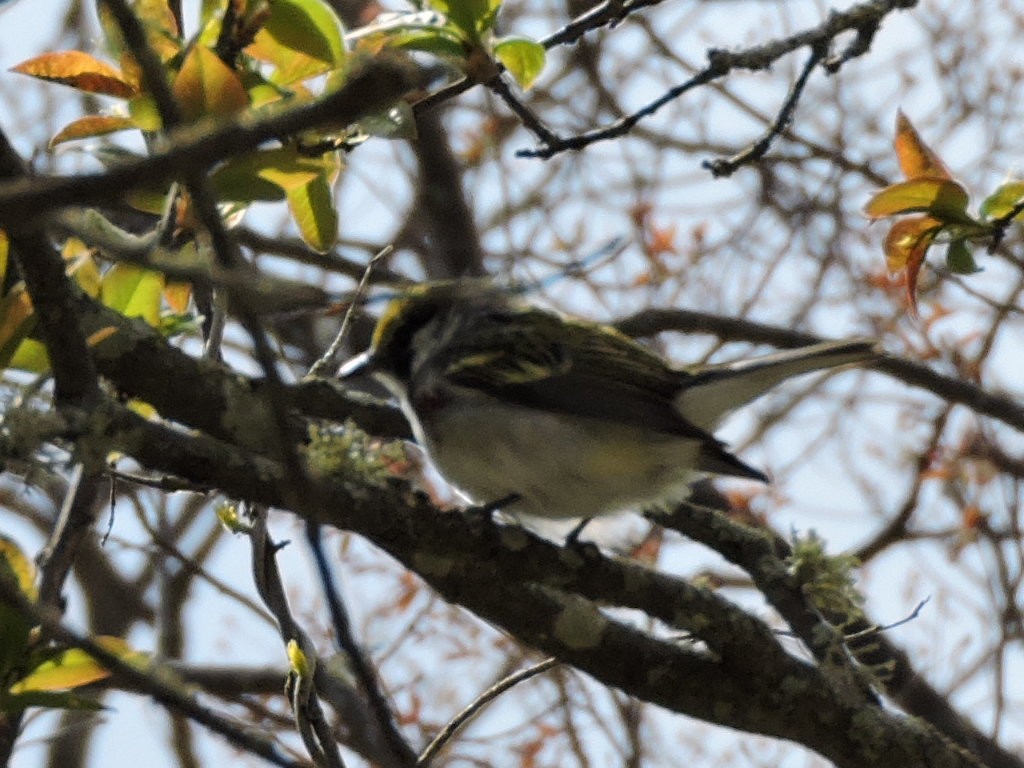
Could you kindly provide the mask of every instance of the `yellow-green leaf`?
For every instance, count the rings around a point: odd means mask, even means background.
[[[1003,184],[984,200],[980,207],[980,213],[983,218],[989,221],[999,219],[1009,214],[1024,198],[1024,181],[1011,181]],[[1024,220],[1024,213],[1018,213],[1015,218]]]
[[[167,0],[132,0],[130,4],[134,13],[143,26],[148,44],[159,57],[161,61],[166,63],[181,51],[180,33],[173,13]],[[106,47],[116,57],[126,49],[119,26],[107,8],[105,3],[99,3],[98,15],[105,37]]]
[[[166,281],[162,274],[129,264],[115,264],[103,277],[101,285],[100,299],[103,304],[129,317],[141,317],[150,325],[157,326],[159,322],[161,295]]]
[[[0,680],[9,679],[9,674],[12,670],[19,669],[24,665],[28,652],[31,624],[21,611],[14,605],[0,601]],[[37,600],[36,571],[33,563],[13,540],[0,534],[0,579],[10,580],[24,596],[33,601]],[[6,698],[0,691],[0,701]]]
[[[246,51],[255,58],[272,64],[276,69],[269,79],[276,84],[289,84],[345,66],[346,56],[340,21],[330,6],[322,0],[271,0],[271,14]]]
[[[334,244],[337,238],[338,226],[338,216],[334,206],[331,187],[327,174],[322,174],[300,187],[288,191],[287,196],[289,207],[303,240],[312,248],[320,252],[327,252]]]
[[[138,127],[131,117],[115,116],[87,116],[73,121],[67,125],[52,138],[49,143],[50,148],[68,141],[108,134],[119,131]]]
[[[546,53],[544,47],[538,43],[527,38],[511,36],[499,39],[493,46],[493,54],[513,76],[523,89],[529,89],[544,68],[546,57]]]
[[[73,50],[47,53],[21,63],[12,68],[13,71],[48,81],[63,84],[88,92],[126,98],[136,95],[136,90],[133,84],[115,67],[81,51]]]
[[[0,368],[5,368],[9,365],[14,354],[18,347],[31,331],[35,324],[36,320],[31,299],[23,283],[17,283],[0,301]]]
[[[4,283],[7,271],[9,252],[9,239],[6,232],[0,228],[0,286]]]
[[[37,570],[33,562],[23,551],[14,540],[0,533],[0,569],[13,577],[18,588],[29,600],[35,601],[38,595],[36,583]]]
[[[864,213],[871,218],[878,218],[915,212],[926,212],[938,219],[948,223],[970,223],[972,219],[965,213],[969,198],[965,189],[957,182],[942,177],[917,177],[885,188],[873,196],[864,207]]]
[[[40,342],[33,339],[24,339],[14,353],[9,362],[8,367],[33,373],[46,373],[50,368],[50,362],[45,346]]]
[[[220,522],[225,528],[229,532],[233,534],[247,533],[251,530],[251,526],[243,519],[239,513],[237,505],[227,502],[222,502],[216,506],[216,514]]]
[[[193,120],[206,115],[228,117],[248,107],[249,103],[248,95],[237,74],[209,49],[201,45],[196,45],[188,53],[173,84],[172,89],[186,119]]]
[[[141,95],[130,100],[128,104],[129,114],[135,126],[142,130],[153,132],[160,130],[162,123],[159,111],[152,97],[145,95]]]
[[[20,694],[32,691],[53,691],[73,689],[109,677],[111,673],[84,650],[73,648],[62,652],[55,657],[41,663],[10,688],[11,694]],[[121,637],[101,636],[95,639],[97,644],[128,663],[140,663],[145,661],[145,655],[134,651]]]
[[[95,298],[99,295],[101,286],[101,278],[98,265],[93,257],[92,251],[80,241],[71,237],[65,244],[62,253],[66,263],[66,272],[90,297]]]
[[[308,658],[296,640],[292,639],[287,642],[286,651],[291,671],[300,677],[309,677],[311,673],[311,666]]]
[[[901,110],[897,114],[896,128],[894,146],[901,169],[908,179],[923,177],[933,177],[952,179],[952,175],[939,156],[922,140],[914,127]]]

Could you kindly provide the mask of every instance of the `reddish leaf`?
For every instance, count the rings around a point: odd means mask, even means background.
[[[924,143],[914,127],[901,110],[897,114],[894,148],[901,168],[905,176],[909,179],[925,176],[952,179],[952,175],[948,168],[934,151]]]
[[[90,55],[80,51],[64,51],[44,54],[24,62],[12,68],[13,71],[48,81],[64,84],[88,92],[126,98],[136,95],[137,91],[133,83],[114,67]]]
[[[928,249],[936,236],[942,230],[942,222],[927,216],[916,216],[896,222],[887,234],[885,242],[885,250],[889,271],[895,273],[903,273],[907,300],[913,314],[917,314],[916,290],[917,280]]]
[[[165,286],[163,295],[171,310],[178,314],[184,314],[188,309],[192,291],[191,283],[179,282],[170,282]]]
[[[895,222],[887,234],[884,245],[888,268],[891,273],[897,273],[908,268],[915,257],[917,250],[923,245],[925,251],[942,227],[942,222],[928,216],[914,216]]]
[[[70,123],[51,139],[49,146],[52,148],[63,142],[107,134],[137,127],[135,122],[131,117],[111,116],[86,116]]]
[[[678,252],[675,242],[676,236],[676,225],[672,224],[664,227],[652,226],[649,233],[650,240],[647,246],[648,253],[653,256],[659,256],[665,254],[677,254]]]

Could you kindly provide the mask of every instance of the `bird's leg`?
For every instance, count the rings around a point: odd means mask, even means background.
[[[481,505],[477,505],[466,508],[464,512],[466,518],[490,520],[493,512],[515,503],[521,499],[521,495],[517,493],[511,493],[495,501]]]
[[[577,547],[582,543],[578,540],[581,534],[587,525],[594,519],[590,517],[586,517],[581,520],[567,535],[563,544],[567,547]]]

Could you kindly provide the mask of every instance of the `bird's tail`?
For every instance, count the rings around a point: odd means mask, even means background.
[[[703,367],[695,373],[676,398],[676,406],[684,417],[705,430],[711,431],[727,413],[752,401],[786,379],[811,372],[872,361],[880,354],[875,342],[871,340],[826,342],[735,362]]]

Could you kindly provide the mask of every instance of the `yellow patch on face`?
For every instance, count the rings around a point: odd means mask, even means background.
[[[391,331],[397,318],[403,314],[409,303],[409,299],[395,299],[388,304],[377,323],[372,339],[372,345],[375,349],[380,348],[385,340],[391,335]]]

